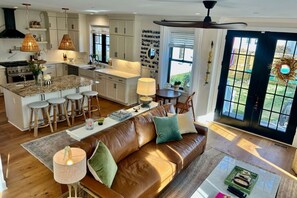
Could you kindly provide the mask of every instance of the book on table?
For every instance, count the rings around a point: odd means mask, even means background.
[[[235,166],[225,180],[224,183],[237,189],[248,194],[250,194],[258,178],[258,174],[255,173],[238,166]]]
[[[109,117],[113,119],[118,121],[122,121],[132,116],[132,113],[126,110],[122,110],[124,109],[120,110],[114,112],[109,115]]]

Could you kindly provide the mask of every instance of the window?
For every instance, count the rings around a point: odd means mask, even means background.
[[[168,73],[168,77],[167,82],[173,85],[175,81],[180,81],[181,83],[181,89],[190,87],[191,77],[192,68],[193,56],[194,34],[195,33],[171,33],[171,37],[169,47],[170,47],[169,62]]]
[[[108,63],[109,58],[110,44],[110,39],[109,35],[101,34],[95,34],[94,32],[93,37],[93,53],[95,56],[95,60],[99,62]]]

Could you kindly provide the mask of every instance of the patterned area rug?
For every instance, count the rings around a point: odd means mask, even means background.
[[[42,163],[48,168],[52,171],[53,171],[53,164],[52,160],[54,155],[56,152],[73,143],[77,141],[76,140],[72,138],[65,131],[61,131],[63,132],[60,132],[37,139],[21,144],[21,146],[25,149]]]

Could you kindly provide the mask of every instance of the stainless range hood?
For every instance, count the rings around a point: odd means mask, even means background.
[[[5,30],[0,33],[0,38],[23,38],[26,36],[23,33],[17,30],[16,29],[15,19],[15,15],[14,13],[15,9],[9,8],[3,8],[4,13],[5,25]]]

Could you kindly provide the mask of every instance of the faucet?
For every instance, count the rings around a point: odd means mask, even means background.
[[[94,54],[90,54],[90,62],[88,63],[92,64],[96,62],[97,62],[98,58],[99,58],[98,55]],[[97,59],[97,60],[96,61],[96,59]]]

